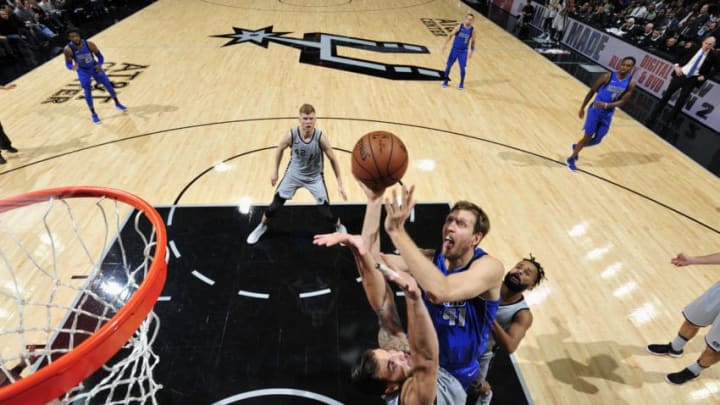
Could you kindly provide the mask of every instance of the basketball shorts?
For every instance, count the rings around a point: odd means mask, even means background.
[[[720,352],[720,282],[718,282],[696,299],[685,307],[682,313],[687,320],[694,325],[702,327],[712,325],[705,339],[708,346],[714,350]]]
[[[277,189],[277,193],[285,200],[291,200],[298,189],[302,187],[306,188],[314,198],[317,204],[322,204],[329,200],[327,190],[323,176],[316,176],[313,180],[309,181],[287,173],[280,182]]]
[[[599,142],[608,132],[613,115],[614,110],[602,109],[590,106],[587,111],[586,119],[583,128],[584,134],[593,138]]]

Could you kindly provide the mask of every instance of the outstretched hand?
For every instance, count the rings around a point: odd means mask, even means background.
[[[402,229],[416,202],[413,200],[414,186],[412,184],[409,188],[403,185],[401,190],[402,194],[402,198],[398,201],[396,189],[393,190],[391,199],[386,197],[384,203],[386,212],[385,227],[386,231],[389,233]]]
[[[691,264],[691,261],[689,257],[683,253],[679,253],[677,256],[671,259],[671,263],[679,267],[685,266]]]
[[[326,246],[328,247],[340,244],[344,244],[350,246],[358,251],[361,255],[365,254],[367,250],[363,242],[361,235],[353,235],[345,233],[335,232],[336,233],[322,234],[315,235],[313,239],[313,244],[319,246]]]

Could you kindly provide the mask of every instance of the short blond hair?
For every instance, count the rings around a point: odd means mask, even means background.
[[[309,104],[305,103],[307,104],[303,104],[299,109],[299,113],[302,115],[303,114],[308,114],[315,113],[315,110],[313,106]]]

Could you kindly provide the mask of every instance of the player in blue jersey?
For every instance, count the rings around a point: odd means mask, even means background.
[[[383,191],[372,191],[363,186],[368,198],[368,205],[362,228],[362,235],[351,235],[339,233],[316,235],[313,242],[317,245],[331,246],[343,243],[349,247],[354,256],[368,302],[377,316],[379,325],[378,340],[379,347],[365,351],[351,373],[352,382],[361,392],[381,394],[388,405],[431,403],[438,405],[465,404],[466,390],[453,375],[438,363],[443,345],[439,345],[434,323],[431,319],[415,280],[408,274],[403,272],[385,276],[404,290],[407,309],[408,330],[405,335],[395,303],[394,293],[379,271],[375,269],[377,263],[385,263],[379,252],[377,239]]]
[[[413,275],[424,292],[424,298],[437,332],[440,345],[440,365],[454,375],[466,390],[479,372],[477,358],[484,352],[500,300],[500,289],[504,275],[503,264],[477,246],[490,230],[489,218],[480,207],[467,201],[459,201],[452,207],[445,220],[442,230],[442,246],[438,252],[419,249],[403,227],[415,204],[413,197],[414,187],[403,187],[400,200],[393,189],[392,198],[385,200],[386,217],[385,229],[400,255],[387,257],[396,267]]]
[[[453,64],[458,61],[460,72],[460,82],[458,88],[463,90],[466,71],[467,60],[471,57],[475,47],[475,35],[473,23],[474,17],[473,13],[468,13],[464,22],[455,27],[448,37],[442,49],[443,53],[444,52],[450,40],[454,38],[452,48],[448,57],[445,72],[445,77],[442,86],[447,88],[448,84],[450,71]]]
[[[86,102],[91,112],[93,122],[97,124],[100,120],[94,108],[91,83],[92,79],[101,84],[114,100],[117,108],[122,111],[126,111],[126,107],[119,102],[115,89],[102,68],[104,61],[104,57],[96,45],[92,42],[81,38],[78,28],[68,28],[69,43],[65,47],[63,51],[65,56],[66,67],[77,72],[80,83],[83,89]]]
[[[581,120],[585,114],[585,108],[588,103],[595,93],[598,93],[594,101],[588,109],[587,117],[583,129],[585,134],[577,143],[572,145],[572,155],[566,159],[566,165],[572,171],[577,170],[576,164],[581,150],[586,146],[594,146],[600,143],[608,131],[616,107],[622,106],[629,100],[636,83],[633,79],[632,71],[637,61],[632,57],[624,57],[617,71],[603,74],[594,84],[586,95],[578,114]]]
[[[384,259],[403,271],[410,272],[424,291],[423,298],[432,318],[438,337],[440,348],[440,367],[450,373],[466,390],[479,372],[478,358],[484,351],[499,302],[503,273],[502,263],[476,247],[489,230],[489,220],[483,211],[474,204],[467,202],[458,202],[447,216],[442,230],[443,242],[441,250],[436,254],[432,251],[419,249],[406,232],[403,225],[415,203],[412,199],[413,188],[409,189],[403,187],[403,204],[385,202],[387,215],[384,227],[401,255],[385,255]],[[368,201],[363,228],[363,240],[369,251],[379,259],[379,225],[382,202],[379,197]],[[383,190],[375,192],[382,197]],[[394,191],[392,201],[397,201]]]

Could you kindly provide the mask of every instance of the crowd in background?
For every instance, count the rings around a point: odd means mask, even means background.
[[[720,17],[720,5],[718,1],[664,0],[653,1],[649,0],[626,1],[620,0],[580,0],[579,4],[568,1],[568,15],[583,22],[611,33],[648,51],[669,60],[673,60],[682,52],[682,48],[688,48],[696,46],[709,36],[720,38],[720,30],[718,26]]]
[[[125,6],[129,0],[0,0],[0,40],[0,68],[18,73],[30,70],[39,64],[60,53],[63,46],[67,44],[66,30],[68,26],[83,27],[93,23],[93,21],[108,18],[116,7]]]

